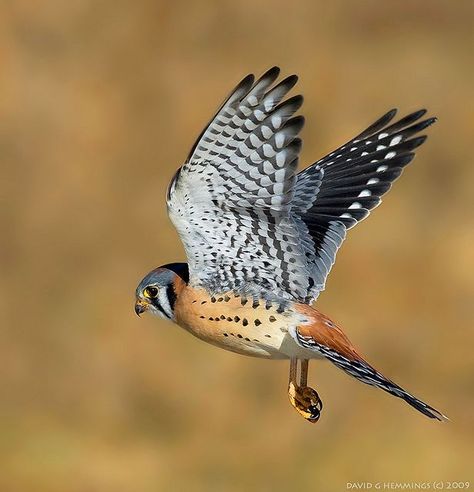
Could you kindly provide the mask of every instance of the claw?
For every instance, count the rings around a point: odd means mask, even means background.
[[[289,383],[288,393],[291,404],[301,416],[311,423],[316,423],[320,417],[323,405],[322,401],[317,393],[313,388],[306,386],[298,386],[292,382]]]

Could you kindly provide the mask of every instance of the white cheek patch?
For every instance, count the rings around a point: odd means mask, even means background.
[[[151,313],[152,314],[162,319],[169,320],[169,319],[161,310],[156,307],[152,305],[150,305],[149,309]]]
[[[160,288],[159,293],[158,299],[161,307],[163,311],[168,318],[168,319],[172,319],[173,318],[173,314],[168,297],[166,293],[166,289],[164,288]]]

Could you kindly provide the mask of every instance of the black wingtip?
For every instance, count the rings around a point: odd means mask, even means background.
[[[273,66],[264,73],[261,77],[262,78],[264,78],[268,77],[275,78],[279,76],[280,72],[280,67],[278,66]]]
[[[295,86],[298,80],[298,76],[296,75],[290,75],[282,80],[276,84],[272,90],[276,90],[281,87],[284,87],[288,93],[294,86]]]
[[[383,127],[387,125],[397,114],[398,113],[398,109],[397,108],[393,108],[388,111],[371,125],[372,126],[368,128],[376,127]]]
[[[303,96],[300,94],[291,97],[285,100],[278,105],[274,110],[275,111],[284,106],[291,107],[292,107],[292,111],[293,113],[299,110],[303,104],[304,100]]]
[[[241,100],[244,95],[250,90],[255,80],[254,74],[249,74],[241,80],[233,89],[223,105],[221,105],[217,113],[221,109],[224,104]]]
[[[254,74],[249,74],[243,78],[236,87],[236,89],[246,86],[250,86],[254,83],[255,79],[255,78]]]
[[[410,143],[410,147],[412,150],[422,145],[427,139],[428,138],[427,135],[422,135],[407,141]]]
[[[387,112],[381,119],[385,119],[386,118],[390,120],[394,118],[398,111],[398,108],[393,108]]]
[[[227,100],[228,102],[233,101],[233,102],[241,100],[251,89],[254,83],[255,79],[254,74],[249,74],[241,80],[234,89],[231,93],[230,97]]]
[[[393,108],[388,111],[374,123],[374,125],[379,124],[383,122],[386,124],[392,120],[397,114],[398,112],[398,108]]]
[[[426,114],[427,113],[427,109],[425,108],[421,108],[421,109],[414,112],[409,116],[412,116],[414,120],[416,120],[420,118]]]
[[[276,66],[274,66],[265,72],[260,76],[255,85],[257,85],[260,83],[264,83],[266,87],[268,87],[275,82],[275,81],[278,77],[280,73],[280,68]]]
[[[289,85],[292,87],[298,82],[299,78],[296,74],[292,74],[284,79],[285,80],[281,81],[287,85]]]
[[[288,121],[291,121],[293,125],[296,125],[300,127],[301,129],[304,125],[305,121],[305,117],[302,115],[298,115],[293,117]]]
[[[305,123],[305,119],[303,115],[297,115],[287,120],[285,124],[284,123],[283,128],[288,129],[292,128],[295,133],[298,134],[302,129]]]
[[[289,145],[288,143],[287,149],[291,150],[292,151],[297,155],[300,153],[302,146],[302,139],[298,137],[297,137],[293,139],[293,140]]]
[[[433,124],[437,121],[437,117],[431,117],[416,124],[411,127],[411,129],[414,133],[419,132],[427,128]]]
[[[368,137],[386,126],[389,122],[393,120],[393,119],[397,113],[397,108],[393,108],[387,112],[357,136],[354,140],[359,140]]]

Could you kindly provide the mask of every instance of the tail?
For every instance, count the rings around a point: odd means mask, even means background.
[[[348,374],[356,378],[363,383],[382,389],[392,395],[402,399],[414,408],[428,417],[434,419],[441,421],[447,421],[450,419],[434,408],[408,392],[398,385],[386,377],[371,366],[364,360],[349,360],[337,354],[332,356],[326,355],[329,360],[338,367],[342,369]]]
[[[316,352],[323,356],[345,372],[366,384],[379,388],[405,401],[414,408],[428,417],[442,421],[449,420],[446,416],[434,408],[417,398],[383,375],[374,368],[359,355],[347,337],[337,325],[328,318],[317,311],[307,306],[300,306],[300,311],[311,319],[312,323],[299,326],[295,333],[295,340],[301,346]]]

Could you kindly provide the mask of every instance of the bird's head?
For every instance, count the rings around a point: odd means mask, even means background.
[[[148,273],[139,284],[136,290],[135,312],[139,316],[146,311],[148,311],[165,319],[174,320],[174,309],[176,300],[180,290],[189,281],[188,266],[186,263],[172,263],[157,268]]]

